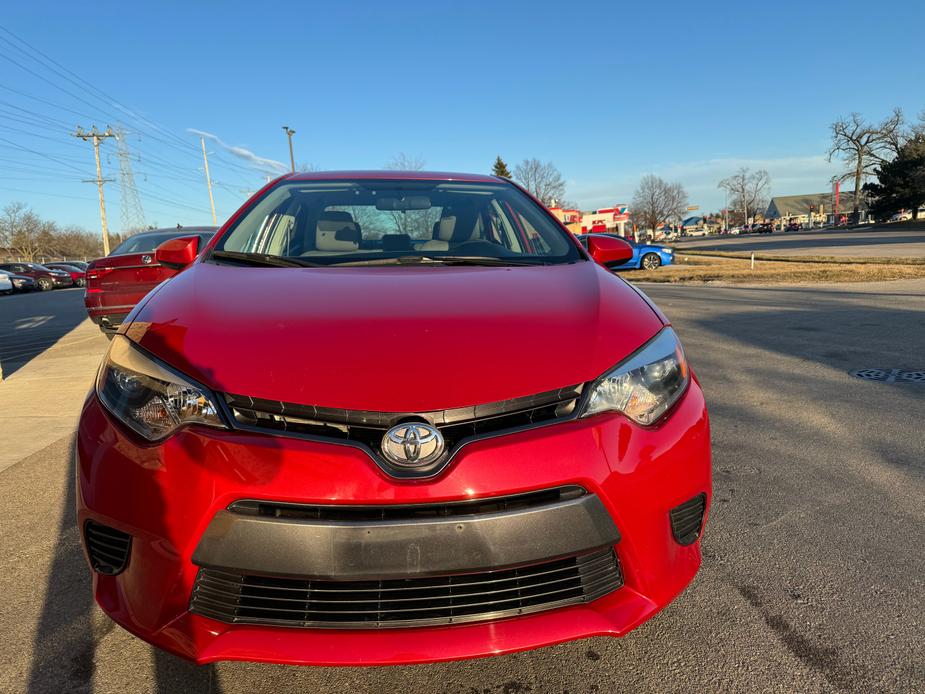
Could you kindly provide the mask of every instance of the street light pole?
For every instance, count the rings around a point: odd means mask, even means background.
[[[294,174],[295,169],[292,138],[296,131],[285,125],[281,127],[287,134],[290,153],[291,166],[291,170]]]

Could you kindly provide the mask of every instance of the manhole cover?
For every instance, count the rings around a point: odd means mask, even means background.
[[[925,370],[882,369],[876,368],[866,368],[852,371],[851,375],[864,380],[875,381],[889,383],[916,383],[925,384]]]

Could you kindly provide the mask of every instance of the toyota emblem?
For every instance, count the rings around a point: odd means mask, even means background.
[[[444,450],[445,445],[443,437],[439,430],[428,424],[420,422],[411,422],[397,425],[388,430],[382,439],[381,450],[385,457],[392,463],[398,466],[408,468],[417,468],[426,466],[440,458]]]

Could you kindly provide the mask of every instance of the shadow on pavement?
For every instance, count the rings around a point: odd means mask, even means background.
[[[37,292],[0,297],[0,364],[4,379],[51,347],[87,318],[83,302],[83,291],[78,289],[61,289],[45,292]]]
[[[74,467],[74,444],[73,440],[68,450],[67,490],[57,532],[54,554],[49,569],[44,601],[33,640],[31,665],[25,690],[31,694],[56,694],[66,692],[93,692],[98,643],[118,626],[94,607],[91,572],[83,555],[76,515],[76,471]],[[213,666],[197,666],[152,647],[155,679],[152,691],[162,694],[181,692],[192,694],[219,692]],[[147,668],[148,662],[138,663],[141,668]],[[140,691],[130,686],[125,691]]]

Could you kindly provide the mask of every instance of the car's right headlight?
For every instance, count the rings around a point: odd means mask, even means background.
[[[665,327],[657,335],[631,356],[603,375],[592,384],[590,395],[581,413],[582,417],[608,411],[620,412],[639,424],[652,425],[680,399],[689,384],[690,372],[681,344],[671,327]]]
[[[137,348],[123,335],[115,335],[100,369],[95,390],[106,409],[122,422],[148,441],[158,441],[170,435],[183,425],[194,423],[219,427],[224,427],[216,405],[207,390],[171,370]]]

